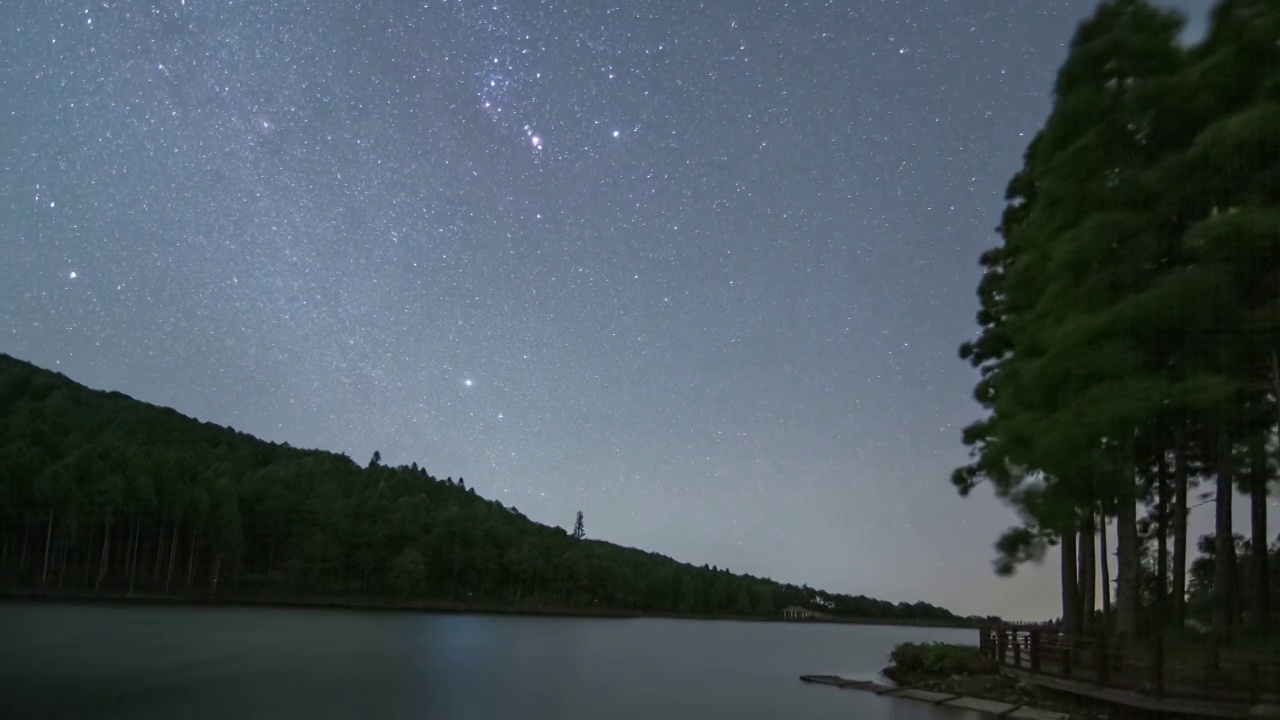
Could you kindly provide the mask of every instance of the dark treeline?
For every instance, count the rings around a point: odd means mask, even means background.
[[[480,497],[461,480],[439,480],[416,466],[386,468],[377,454],[364,468],[343,455],[267,443],[229,428],[201,422],[118,394],[90,390],[61,376],[0,354],[0,580],[10,588],[123,595],[256,598],[307,598],[414,605],[580,612],[611,612],[777,617],[785,606],[800,605],[840,618],[897,621],[960,622],[951,612],[925,603],[892,603],[859,596],[835,595],[709,567],[694,567],[657,554],[586,539],[580,515],[573,534],[531,521],[514,509]]]
[[[1268,592],[1272,607],[1280,600],[1280,539],[1273,543],[1267,553],[1267,562],[1263,569],[1266,579],[1260,589],[1257,584],[1261,575],[1255,564],[1259,555],[1253,553],[1253,541],[1237,533],[1230,544],[1226,570],[1229,594],[1237,598],[1254,598],[1259,589]],[[1211,533],[1200,538],[1198,545],[1199,556],[1190,564],[1188,575],[1185,617],[1203,627],[1212,627],[1217,586],[1216,539]],[[1149,547],[1143,558],[1141,587],[1141,606],[1152,611],[1157,610],[1159,594],[1158,571],[1154,547]],[[1245,613],[1249,613],[1249,605],[1241,603]]]
[[[1267,504],[1280,472],[1280,4],[1273,0],[1223,0],[1212,11],[1206,38],[1191,47],[1179,43],[1184,19],[1141,0],[1107,1],[1077,30],[1055,84],[1053,109],[1007,188],[1008,205],[998,229],[1004,243],[981,256],[985,273],[979,287],[981,335],[960,351],[982,373],[975,394],[990,414],[964,431],[974,462],[957,470],[952,481],[965,494],[981,481],[1021,512],[1025,521],[998,541],[997,570],[1005,574],[1053,546],[1060,548],[1063,624],[1072,633],[1097,630],[1152,637],[1184,629],[1198,615],[1220,641],[1275,632],[1280,587],[1275,544],[1267,529]],[[1203,555],[1189,567],[1187,515],[1197,502],[1214,503],[1215,531],[1198,545]],[[1231,509],[1239,494],[1251,507],[1247,541],[1238,541]]]

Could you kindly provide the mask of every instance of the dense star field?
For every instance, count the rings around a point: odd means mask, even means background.
[[[990,577],[991,533],[1012,519],[996,502],[957,499],[946,478],[964,458],[959,429],[975,416],[972,370],[956,359],[956,345],[973,334],[978,253],[993,244],[1005,184],[1049,105],[1049,89],[1073,28],[1093,2],[712,3],[480,2],[39,2],[18,0],[0,31],[6,98],[0,238],[0,350],[98,388],[118,391],[274,441],[409,464],[454,477],[538,521],[568,527],[581,509],[594,537],[761,576],[897,601],[922,599],[965,613],[1052,615],[1056,590],[1048,583],[999,584]],[[1209,3],[1185,2],[1194,34]]]

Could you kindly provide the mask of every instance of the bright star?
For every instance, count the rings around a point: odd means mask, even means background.
[[[620,135],[620,131],[618,130],[612,130],[612,136],[617,139]]]
[[[473,385],[473,381],[470,379],[466,379],[465,381],[464,379],[464,384],[466,387],[470,387]]]
[[[69,278],[75,280],[78,276],[78,275],[76,271],[71,271],[69,274]]]
[[[530,139],[532,146],[536,149],[541,149],[542,145],[542,141],[541,137],[537,135],[533,135]]]

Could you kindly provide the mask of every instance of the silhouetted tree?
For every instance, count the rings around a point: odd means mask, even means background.
[[[1025,152],[1023,168],[1010,180],[998,247],[981,255],[979,338],[963,344],[960,355],[981,371],[975,396],[989,414],[963,431],[974,461],[953,473],[952,482],[964,494],[983,481],[1021,514],[1023,523],[1000,537],[996,570],[1004,573],[1059,546],[1064,630],[1079,631],[1093,572],[1108,565],[1076,557],[1077,546],[1091,555],[1093,533],[1105,531],[1108,516],[1116,519],[1115,631],[1138,633],[1144,574],[1138,504],[1153,505],[1159,545],[1173,532],[1173,593],[1180,596],[1186,559],[1186,495],[1191,479],[1213,479],[1215,511],[1213,581],[1205,580],[1201,561],[1193,595],[1211,587],[1214,630],[1225,639],[1238,614],[1231,509],[1237,482],[1250,494],[1254,535],[1266,535],[1265,501],[1277,471],[1262,455],[1280,417],[1280,373],[1270,366],[1280,342],[1280,188],[1274,168],[1280,167],[1280,108],[1274,88],[1280,87],[1280,5],[1270,0],[1223,0],[1216,5],[1205,41],[1188,49],[1178,43],[1183,18],[1140,0],[1107,0],[1077,30],[1054,85],[1054,109]],[[1146,595],[1167,603],[1166,560],[1158,546]],[[1270,574],[1265,550],[1259,550],[1249,575],[1255,584]],[[1268,596],[1255,586],[1249,596],[1257,618],[1266,617]],[[1174,597],[1172,618],[1181,616],[1181,597]]]

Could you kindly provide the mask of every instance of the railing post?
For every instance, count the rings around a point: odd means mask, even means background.
[[[1019,630],[1014,632],[1012,648],[1013,652],[1013,664],[1015,668],[1021,669],[1021,652],[1022,640],[1023,636]]]
[[[1006,661],[1006,646],[1007,632],[1004,628],[998,629],[997,650],[997,660],[1002,666]]]
[[[1280,650],[1276,650],[1272,656],[1272,670],[1274,674],[1272,680],[1274,684],[1269,690],[1270,693],[1280,693]]]
[[[1163,697],[1164,693],[1164,672],[1165,658],[1163,634],[1157,632],[1155,643],[1154,672],[1155,670],[1154,685],[1157,697]]]
[[[1251,705],[1256,705],[1260,702],[1261,688],[1260,666],[1255,662],[1250,662],[1248,668],[1248,691],[1249,701]]]
[[[1073,673],[1072,663],[1075,639],[1058,632],[1056,635],[1061,665],[1060,669],[1061,673],[1064,678],[1071,678]]]
[[[1105,633],[1099,633],[1095,652],[1097,656],[1096,662],[1097,668],[1097,681],[1099,685],[1105,686],[1109,683],[1110,670],[1109,666],[1110,660],[1107,639]]]
[[[1038,628],[1030,631],[1030,645],[1029,649],[1030,655],[1030,669],[1034,672],[1040,672],[1040,641],[1042,631]]]
[[[1210,642],[1206,652],[1205,687],[1210,688],[1218,687],[1220,683],[1220,653],[1219,640],[1216,638]]]

